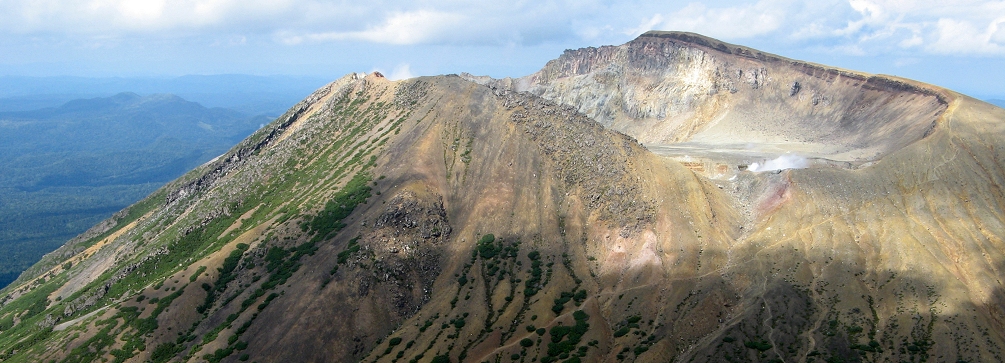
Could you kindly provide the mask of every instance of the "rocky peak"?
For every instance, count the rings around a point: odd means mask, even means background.
[[[466,75],[467,79],[494,87],[526,92],[573,107],[604,125],[634,137],[655,151],[686,161],[684,156],[698,158],[700,162],[726,166],[733,171],[753,163],[760,163],[789,154],[824,164],[852,167],[875,161],[927,135],[947,108],[949,96],[939,89],[905,80],[850,71],[793,60],[691,33],[651,31],[621,46],[591,47],[567,51],[535,73],[521,78],[497,80]]]

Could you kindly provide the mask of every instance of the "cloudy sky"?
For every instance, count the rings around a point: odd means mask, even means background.
[[[523,75],[534,71],[566,49],[623,43],[650,29],[691,31],[794,58],[870,72],[898,75],[941,85],[981,98],[1005,98],[1005,1],[967,0],[839,0],[661,1],[545,0],[497,2],[453,0],[367,0],[339,1],[303,0],[0,0],[0,75],[153,76],[175,76],[189,74],[279,74],[336,77],[348,72],[380,70],[392,77],[467,72],[498,77]]]

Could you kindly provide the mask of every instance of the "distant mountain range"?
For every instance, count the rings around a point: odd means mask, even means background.
[[[288,76],[218,75],[189,75],[175,78],[133,78],[41,77],[0,76],[0,112],[25,111],[48,107],[55,107],[75,99],[110,96],[126,90],[142,94],[169,93],[209,107],[223,107],[254,115],[265,113],[275,117],[317,88],[331,80],[323,77]]]
[[[135,93],[120,93],[111,97],[72,100],[60,106],[30,111],[0,113],[0,252],[0,286],[4,286],[46,253],[118,210],[138,200],[166,182],[220,154],[270,120],[263,116],[254,117],[229,109],[205,107],[172,94],[139,95]]]

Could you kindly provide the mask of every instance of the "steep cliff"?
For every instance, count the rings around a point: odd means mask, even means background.
[[[649,32],[624,45],[569,50],[536,73],[517,79],[494,80],[482,77],[466,77],[480,83],[532,93],[557,102],[570,105],[606,126],[633,136],[645,144],[657,146],[671,144],[768,155],[795,153],[805,157],[859,163],[876,160],[925,136],[948,105],[948,96],[944,92],[907,80],[867,74],[793,60],[689,33],[669,32]]]

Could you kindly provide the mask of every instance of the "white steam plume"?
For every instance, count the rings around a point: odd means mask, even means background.
[[[754,172],[772,171],[790,169],[799,169],[808,167],[810,162],[804,157],[791,154],[786,154],[778,157],[778,158],[766,161],[763,165],[756,163],[749,164],[748,170]]]

